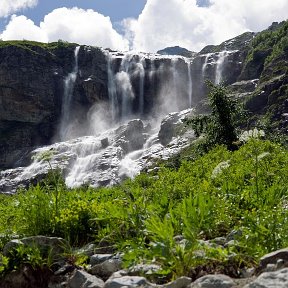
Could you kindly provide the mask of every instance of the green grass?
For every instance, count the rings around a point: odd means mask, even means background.
[[[124,252],[125,267],[138,263],[157,263],[163,268],[159,273],[165,280],[182,275],[195,276],[195,267],[204,266],[208,269],[217,269],[224,273],[230,267],[234,267],[236,272],[239,267],[252,265],[263,254],[288,245],[287,196],[288,152],[282,147],[267,141],[253,139],[236,151],[232,152],[220,145],[208,153],[191,161],[181,160],[178,169],[162,166],[157,174],[141,174],[133,180],[129,180],[118,186],[95,189],[84,187],[70,190],[54,175],[50,180],[12,196],[0,195],[0,229],[2,246],[12,237],[39,235],[59,236],[68,240],[72,246],[80,246],[91,241],[98,243],[104,239],[117,250]],[[230,247],[210,247],[200,240],[211,240],[217,237],[225,237],[233,230],[241,231]],[[180,244],[174,237],[180,235],[187,240]],[[195,251],[203,251],[200,257]]]

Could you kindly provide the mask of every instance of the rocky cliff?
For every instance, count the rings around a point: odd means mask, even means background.
[[[254,113],[254,123],[264,118],[267,128],[286,132],[288,110],[287,97],[287,74],[288,46],[287,33],[288,21],[279,24],[275,23],[266,30],[258,34],[247,32],[233,39],[228,40],[217,46],[207,46],[198,53],[192,53],[189,57],[129,52],[125,53],[69,43],[59,42],[47,44],[23,41],[0,42],[0,169],[4,169],[28,165],[30,161],[30,152],[35,148],[60,141],[72,140],[78,137],[98,135],[109,127],[114,127],[134,118],[140,118],[145,121],[152,118],[156,119],[170,112],[196,107],[203,109],[202,101],[207,93],[205,82],[208,79],[217,84],[223,82],[229,86],[234,97],[241,97],[250,111]],[[167,145],[170,139],[160,144]],[[143,148],[144,141],[137,149]],[[128,152],[124,150],[123,158]]]

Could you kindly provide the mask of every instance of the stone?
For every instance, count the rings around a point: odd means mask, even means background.
[[[96,252],[94,252],[97,247],[97,245],[93,243],[88,243],[90,244],[87,244],[79,249],[78,249],[75,251],[79,254],[83,254],[89,257],[93,255]]]
[[[156,287],[156,285],[154,285],[148,282],[146,278],[137,276],[122,276],[124,277],[110,279],[105,282],[104,288],[116,288],[125,287],[129,288],[136,287]]]
[[[113,273],[119,271],[117,270],[121,270],[122,261],[119,259],[109,259],[100,264],[95,265],[90,268],[88,272],[94,275],[96,275],[104,279],[108,279]]]
[[[288,260],[288,248],[284,248],[267,254],[260,258],[260,266],[262,269],[266,267],[269,264],[276,264],[279,259],[281,259],[285,261],[286,263]]]
[[[193,288],[229,288],[234,286],[235,284],[233,280],[229,277],[225,275],[220,274],[216,274],[214,275],[206,275],[200,278],[199,278],[188,287]]]
[[[163,285],[163,288],[185,288],[191,284],[192,280],[191,278],[187,277],[183,277],[185,276],[181,277],[172,282],[168,283]]]
[[[90,257],[90,265],[92,266],[102,263],[107,260],[111,259],[113,256],[113,254],[95,254]]]
[[[132,267],[128,270],[129,275],[150,275],[156,273],[161,269],[161,266],[154,264],[139,264]]]
[[[272,272],[265,272],[260,275],[257,279],[250,283],[245,286],[244,288],[287,288],[288,286],[288,268],[285,268],[280,270]]]
[[[100,288],[104,287],[104,281],[84,271],[78,270],[76,270],[73,274],[68,281],[68,287],[71,288]]]

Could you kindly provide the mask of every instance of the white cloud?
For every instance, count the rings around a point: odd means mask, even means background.
[[[279,21],[287,19],[288,15],[288,0],[210,0],[210,5],[207,7],[199,7],[196,0],[147,0],[146,5],[138,19],[126,19],[123,23],[127,31],[127,35],[133,35],[132,43],[135,50],[150,51],[154,52],[165,47],[178,45],[196,51],[198,51],[208,44],[216,44],[249,30],[254,31],[259,31],[268,27],[274,21]]]
[[[21,40],[25,39],[28,40],[32,40],[42,42],[48,42],[48,38],[46,34],[40,27],[36,26],[32,20],[28,19],[24,16],[23,15],[19,16],[13,15],[11,18],[11,20],[6,27],[5,31],[0,35],[0,38],[4,40],[16,40],[14,39]]]
[[[130,42],[132,49],[153,52],[166,47],[178,45],[194,51],[198,51],[208,44],[216,44],[247,31],[259,31],[266,28],[274,21],[280,21],[288,18],[288,0],[282,0],[164,0],[147,0],[145,7],[137,19],[124,19],[123,24],[125,28],[125,36],[120,35],[113,27],[110,18],[92,10],[85,10],[78,8],[62,8],[56,9],[44,17],[43,21],[38,26],[24,16],[13,16],[5,30],[0,36],[3,40],[20,39],[28,39],[49,42],[60,39],[81,44],[85,44],[113,48],[111,49],[128,50]],[[0,0],[5,2],[3,7],[1,2],[0,14],[21,7],[31,6],[37,0]],[[209,2],[209,6],[200,7],[197,3],[207,4]]]
[[[13,16],[3,33],[0,36],[4,40],[20,39],[35,40],[46,42],[56,41],[60,39],[71,42],[75,42],[80,44],[84,44],[104,47],[104,48],[108,47],[113,49],[128,50],[128,41],[122,36],[114,30],[109,17],[106,17],[93,10],[85,10],[77,8],[67,9],[69,8],[58,8],[45,16],[43,22],[40,23],[40,26],[35,25],[32,21],[24,16]]]
[[[22,9],[29,8],[36,6],[38,1],[36,0],[1,0],[0,9],[0,17],[5,17]]]

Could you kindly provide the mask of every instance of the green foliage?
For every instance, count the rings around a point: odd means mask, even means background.
[[[267,141],[251,138],[236,151],[230,151],[224,146],[217,146],[205,154],[190,161],[181,160],[178,169],[161,166],[156,174],[143,173],[133,180],[129,180],[118,186],[96,189],[84,187],[69,189],[62,184],[57,186],[59,196],[56,209],[55,192],[53,186],[57,185],[58,181],[54,182],[53,178],[43,184],[22,191],[15,195],[0,197],[0,233],[4,234],[2,246],[7,242],[8,238],[36,235],[37,234],[59,236],[69,240],[71,246],[78,246],[94,240],[97,244],[104,241],[115,249],[124,252],[124,262],[126,267],[141,263],[154,263],[161,266],[161,270],[156,273],[160,282],[183,275],[197,277],[197,266],[209,271],[217,268],[219,272],[230,271],[233,266],[233,276],[238,276],[237,272],[242,265],[249,266],[265,253],[288,245],[287,197],[288,152],[282,147]],[[235,243],[228,247],[214,246],[203,241],[212,240],[216,237],[226,237],[232,230],[241,231],[235,238]],[[10,263],[16,263],[20,257],[25,262],[32,251],[7,259],[2,257],[2,271]],[[85,260],[71,252],[66,255],[71,262],[85,264]],[[30,258],[33,263],[42,263],[35,252]]]
[[[211,109],[211,113],[208,115],[200,115],[188,120],[186,118],[186,124],[191,126],[195,132],[196,136],[205,135],[205,144],[208,149],[216,145],[222,144],[226,145],[230,149],[236,149],[234,144],[237,140],[236,125],[237,121],[240,114],[239,106],[235,100],[228,96],[227,91],[223,85],[216,86],[209,82],[207,84],[210,89],[208,96],[209,105]]]

